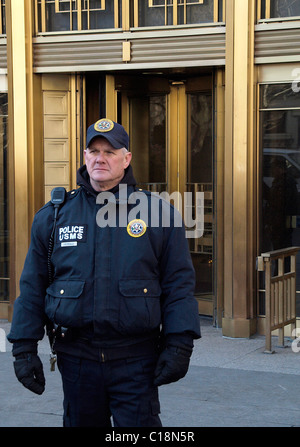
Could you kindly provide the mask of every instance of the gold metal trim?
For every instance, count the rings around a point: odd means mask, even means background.
[[[122,27],[123,31],[129,31],[130,27],[130,19],[129,2],[126,0],[122,0]],[[118,3],[119,2],[115,1],[115,13],[118,17]],[[115,23],[115,28],[117,28],[117,27]]]
[[[254,173],[255,159],[253,133],[255,129],[253,120],[254,108],[254,94],[253,87],[255,80],[253,53],[254,37],[254,3],[250,0],[237,1],[227,0],[226,23],[226,50],[227,54],[226,67],[225,120],[224,183],[224,251],[226,255],[226,262],[224,266],[224,305],[223,334],[231,336],[233,328],[236,337],[240,330],[241,336],[247,329],[249,337],[256,323],[254,312],[255,308],[253,301],[254,295],[254,277],[255,267],[253,257],[256,239],[254,213],[255,206]]]
[[[70,141],[69,145],[69,149],[70,153],[69,158],[69,167],[70,165],[69,174],[70,178],[69,179],[69,184],[72,189],[76,188],[77,184],[76,179],[76,163],[77,153],[76,149],[77,133],[77,99],[78,101],[77,92],[77,75],[73,73],[70,77],[70,83],[69,106],[69,127],[70,125],[69,134]]]
[[[138,26],[138,1],[140,0],[134,0],[134,27],[137,28]]]
[[[42,32],[46,32],[46,15],[45,0],[41,0],[41,20]],[[37,15],[37,10],[36,13]]]
[[[186,97],[185,86],[183,82],[180,82],[172,84],[168,100],[168,120],[169,124],[168,153],[169,167],[168,171],[169,175],[168,182],[170,192],[177,191],[183,195],[185,189],[186,177],[186,151],[181,150],[181,148],[186,147],[187,139],[187,135],[186,131],[187,125],[186,121],[187,109],[187,101]]]
[[[265,17],[266,19],[270,19],[271,10],[270,5],[270,0],[265,0]]]
[[[115,77],[111,75],[107,75],[106,78],[106,117],[114,121],[117,121],[117,92],[115,88]]]
[[[119,15],[118,6],[119,0],[114,0],[114,26],[115,28],[119,28],[120,24],[119,23]],[[126,8],[127,5],[124,5],[124,1],[122,4],[122,12],[124,7]],[[88,29],[90,29],[89,26]]]
[[[256,18],[257,23],[261,18],[261,0],[257,0],[257,5]]]
[[[82,30],[82,5],[81,1],[78,1],[77,4],[77,28],[78,30]],[[72,10],[71,13],[72,15]],[[88,3],[89,5],[89,2]]]
[[[213,11],[214,22],[218,22],[219,9],[218,5],[218,1],[214,0],[214,13]]]
[[[14,299],[19,293],[19,280],[28,248],[30,232],[30,224],[34,208],[37,204],[37,197],[34,185],[35,166],[34,149],[34,132],[33,128],[34,112],[33,99],[32,48],[31,36],[32,18],[32,2],[27,1],[21,3],[17,0],[12,0],[7,3],[6,18],[8,25],[7,35],[8,47],[8,86],[9,120],[8,134],[9,148],[9,207],[10,229],[10,295],[9,318],[10,318]]]
[[[131,58],[131,42],[129,41],[124,41],[126,42],[123,42],[122,49],[123,57],[122,55],[123,62],[130,62]]]
[[[173,25],[176,26],[178,25],[178,0],[173,0]],[[184,1],[184,4],[186,4],[186,1]]]

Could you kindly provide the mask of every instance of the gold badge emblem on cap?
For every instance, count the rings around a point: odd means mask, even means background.
[[[94,125],[94,129],[99,132],[107,132],[112,130],[114,126],[114,122],[109,119],[99,119]]]
[[[145,233],[147,228],[146,224],[143,220],[139,219],[135,219],[130,222],[129,223],[127,227],[127,231],[130,236],[136,238],[141,236]]]

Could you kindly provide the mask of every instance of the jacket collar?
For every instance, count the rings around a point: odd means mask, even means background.
[[[91,194],[96,197],[100,193],[97,191],[95,191],[90,182],[90,178],[85,165],[84,165],[78,169],[77,174],[77,184]],[[124,170],[124,176],[120,183],[121,184],[126,184],[128,188],[130,186],[133,187],[128,189],[132,190],[136,185],[136,181],[133,174],[132,166],[130,165]],[[119,185],[117,185],[108,191],[112,193],[118,195],[119,189]]]

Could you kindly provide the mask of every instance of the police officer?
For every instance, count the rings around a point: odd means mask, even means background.
[[[31,242],[20,281],[20,295],[15,302],[12,324],[8,339],[13,345],[14,367],[17,378],[28,389],[41,395],[45,387],[43,367],[38,355],[37,344],[44,336],[46,324],[50,322],[54,337],[53,345],[62,379],[64,395],[64,426],[111,426],[111,417],[115,427],[160,426],[158,386],[176,381],[186,375],[193,346],[193,340],[200,337],[200,326],[196,300],[193,295],[194,287],[194,272],[182,222],[179,226],[174,224],[175,210],[171,207],[169,225],[162,225],[162,206],[152,207],[151,202],[162,205],[162,199],[156,195],[137,190],[130,163],[129,136],[121,125],[108,119],[102,119],[88,127],[85,154],[85,163],[76,174],[79,188],[68,193],[65,202],[58,211],[50,267],[47,261],[49,253],[49,242],[53,228],[54,208],[50,201],[36,213],[32,227]],[[133,192],[146,198],[148,216],[139,215],[122,225],[123,216],[132,217],[134,204],[129,199]],[[112,221],[106,226],[99,221],[99,214],[110,201],[114,207]],[[121,184],[127,195],[121,197]],[[155,217],[156,224],[151,226],[151,217]],[[150,216],[154,208],[159,215]],[[52,272],[49,280],[49,268]]]

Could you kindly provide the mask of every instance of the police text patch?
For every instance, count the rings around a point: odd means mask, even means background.
[[[87,234],[87,225],[85,224],[73,224],[69,225],[61,225],[57,227],[57,233],[56,240],[57,238],[57,243],[60,243],[62,247],[67,246],[76,246],[78,241],[79,242],[86,242]]]

